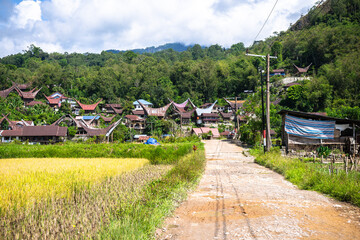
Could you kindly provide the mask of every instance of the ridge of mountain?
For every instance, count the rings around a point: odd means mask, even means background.
[[[132,51],[132,52],[141,54],[148,53],[154,53],[165,50],[170,49],[172,49],[177,52],[181,52],[186,51],[190,46],[190,48],[194,46],[195,45],[186,45],[182,43],[176,42],[178,43],[167,43],[163,45],[157,46],[158,47],[153,46],[144,48],[133,49],[127,50],[116,50],[114,49],[106,50],[106,52],[119,53],[127,52],[128,51]]]

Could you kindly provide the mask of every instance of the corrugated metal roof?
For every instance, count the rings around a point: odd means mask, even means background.
[[[133,105],[139,105],[139,102],[143,104],[144,105],[153,105],[153,104],[143,99],[140,99],[135,101],[134,100]]]

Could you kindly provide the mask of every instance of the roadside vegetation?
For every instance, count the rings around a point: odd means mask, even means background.
[[[295,184],[300,188],[306,190],[314,190],[328,195],[342,201],[348,202],[360,207],[360,173],[356,171],[347,172],[339,168],[336,172],[329,172],[328,164],[324,164],[319,161],[303,161],[298,158],[290,158],[281,156],[279,149],[275,148],[264,155],[260,149],[253,149],[250,153],[256,157],[255,162],[271,169],[283,175],[286,179]]]
[[[176,207],[177,203],[186,197],[187,191],[196,184],[204,169],[205,163],[204,147],[200,142],[166,144],[156,147],[137,144],[79,144],[40,146],[17,145],[11,144],[4,146],[0,146],[0,155],[12,158],[0,159],[0,239],[31,239],[35,238],[50,239],[147,239],[152,237],[156,228],[162,221]],[[192,149],[193,143],[199,147],[195,153]]]

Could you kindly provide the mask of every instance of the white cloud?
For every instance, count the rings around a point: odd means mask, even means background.
[[[14,13],[10,19],[12,27],[22,28],[25,29],[25,28],[29,28],[31,29],[36,21],[41,21],[41,10],[40,6],[41,2],[39,1],[22,1],[15,7],[14,12]]]
[[[0,46],[0,57],[26,49],[26,44],[32,43],[37,44],[46,51],[91,52],[98,52],[109,49],[129,49],[163,44],[169,42],[198,43],[204,45],[218,44],[227,47],[239,42],[243,42],[247,45],[251,44],[276,0],[154,0],[150,1],[146,0],[50,0],[46,1],[22,1],[16,7],[7,25],[0,25],[0,41],[8,44]],[[295,0],[289,1],[279,0],[274,12],[257,40],[267,37],[275,31],[286,30],[291,22],[295,22],[294,15],[297,19],[303,11],[312,7],[316,0]]]

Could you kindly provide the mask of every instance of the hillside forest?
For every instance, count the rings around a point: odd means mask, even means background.
[[[132,109],[132,102],[138,99],[144,99],[153,103],[155,107],[163,106],[169,102],[168,98],[180,103],[190,97],[197,106],[218,99],[220,104],[224,104],[223,97],[240,97],[248,100],[242,111],[254,112],[260,116],[260,70],[266,68],[265,60],[245,55],[246,47],[240,42],[226,49],[218,45],[202,47],[197,43],[182,53],[169,49],[154,53],[139,54],[129,51],[116,53],[104,51],[99,54],[89,53],[47,53],[35,45],[31,45],[21,53],[0,58],[0,90],[10,87],[13,83],[32,83],[32,87],[42,88],[36,99],[46,101],[44,95],[49,95],[57,91],[86,103],[92,103],[101,98],[107,103],[121,103],[126,111]],[[277,59],[271,61],[271,69],[285,69],[287,76],[295,76],[297,69],[293,66],[305,67],[311,65],[307,75],[311,78],[284,90],[279,77],[271,77],[271,94],[272,108],[271,112],[273,119],[272,124],[275,129],[279,127],[279,120],[275,113],[281,109],[288,109],[307,112],[326,112],[330,116],[360,120],[360,0],[328,0],[323,3],[315,6],[286,31],[276,32],[265,40],[256,42],[246,50],[254,54],[266,54],[277,55]],[[66,111],[55,113],[45,105],[24,109],[20,98],[12,92],[7,99],[0,99],[0,113],[11,113],[10,119],[32,119],[41,117],[48,120],[55,119]],[[253,90],[250,94],[245,90]]]

